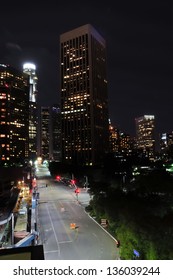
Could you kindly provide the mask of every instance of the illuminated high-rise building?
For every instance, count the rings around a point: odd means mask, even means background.
[[[133,141],[130,135],[123,132],[120,132],[119,135],[119,151],[124,154],[126,155],[130,155],[132,153],[133,145]]]
[[[0,112],[1,110],[0,119],[0,161],[2,165],[12,165],[16,163],[20,163],[27,159],[28,159],[29,147],[29,88],[29,76],[21,71],[18,70],[8,65],[0,64]]]
[[[141,117],[135,119],[136,123],[136,129],[137,145],[137,149],[142,151],[150,160],[154,159],[155,145],[155,119],[154,115],[145,115]]]
[[[55,161],[60,161],[61,159],[61,113],[59,104],[55,104],[50,108],[51,112],[50,111],[51,119],[51,139],[52,137],[51,146],[51,151],[52,159]]]
[[[46,107],[41,106],[40,117],[40,141],[41,139],[40,148],[40,155],[43,159],[44,160],[49,160],[60,161],[61,159],[61,119],[60,108],[58,104],[54,104],[54,105]]]
[[[37,131],[38,121],[37,102],[37,81],[38,79],[36,73],[36,67],[34,64],[30,63],[25,63],[23,66],[23,72],[28,74],[29,76],[29,158],[34,160],[35,158],[36,160],[37,152]]]
[[[98,33],[92,25],[88,24],[85,25],[60,35],[61,89],[61,102],[62,146],[62,161],[70,163],[74,163],[82,165],[96,165],[102,163],[105,154],[108,150],[109,142],[108,104],[107,78],[106,61],[106,43],[102,36]]]
[[[41,148],[41,156],[43,159],[44,160],[49,160],[51,157],[50,137],[50,108],[48,107],[41,107],[41,115],[40,128],[41,134],[40,132]]]
[[[160,136],[160,152],[162,156],[162,158],[163,158],[167,160],[172,160],[173,156],[173,131],[169,133],[162,133]]]
[[[110,118],[109,121],[109,147],[110,153],[117,153],[119,150],[119,131],[117,127],[112,125]]]

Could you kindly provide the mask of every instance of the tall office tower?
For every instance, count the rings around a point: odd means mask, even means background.
[[[171,133],[162,133],[160,136],[160,152],[163,158],[168,160],[173,158],[173,132],[169,132]]]
[[[34,64],[30,63],[25,63],[23,66],[23,72],[28,74],[29,76],[29,158],[33,160],[36,159],[37,155],[37,137],[38,121],[37,102],[37,81],[38,79],[36,73],[36,67]]]
[[[62,141],[62,158],[63,162],[74,163],[81,165],[96,165],[101,163],[105,154],[108,150],[109,142],[108,106],[107,78],[106,63],[106,45],[105,41],[101,36],[89,23],[85,25],[60,35],[61,88],[61,97]]]
[[[119,132],[118,128],[112,125],[110,119],[109,120],[109,147],[110,153],[117,153],[119,150]]]
[[[2,165],[6,165],[8,166],[16,163],[20,163],[27,159],[28,159],[29,146],[28,142],[29,134],[28,136],[29,126],[29,76],[21,71],[9,66],[10,65],[0,64],[0,112],[1,110],[0,119],[0,161]]]
[[[52,159],[55,161],[61,161],[61,114],[60,107],[58,104],[54,104],[50,109],[51,110],[50,115],[51,113],[51,128],[52,142],[51,149]]]
[[[119,151],[125,155],[128,156],[132,154],[133,147],[133,143],[132,139],[129,134],[123,133],[125,132],[120,132],[119,137]]]
[[[166,152],[168,148],[168,140],[167,133],[162,133],[160,136],[160,150],[161,154],[166,153]]]
[[[40,130],[41,150],[41,156],[43,160],[49,160],[51,156],[50,141],[50,108],[48,107],[41,107],[41,115],[40,126]]]
[[[136,123],[136,127],[137,145],[137,149],[142,151],[150,160],[153,160],[154,158],[155,146],[155,117],[152,115],[145,115],[141,117],[135,119]]]

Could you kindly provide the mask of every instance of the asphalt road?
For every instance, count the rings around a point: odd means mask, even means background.
[[[38,207],[38,229],[40,232],[40,242],[43,243],[45,258],[47,260],[53,260],[57,259],[62,260],[110,260],[119,259],[115,240],[85,212],[85,207],[88,203],[90,198],[88,193],[84,190],[81,190],[77,198],[73,189],[60,183],[56,183],[50,178],[42,179],[37,180],[38,189],[40,196]],[[73,223],[76,228],[71,228]],[[47,183],[48,187],[45,187]]]

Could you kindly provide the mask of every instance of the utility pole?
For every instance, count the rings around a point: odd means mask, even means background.
[[[87,176],[83,176],[85,177],[85,186],[87,190],[89,185],[88,178]]]

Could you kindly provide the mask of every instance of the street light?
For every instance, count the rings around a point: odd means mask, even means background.
[[[85,188],[88,189],[89,184],[88,180],[88,176],[84,176],[85,180]]]

